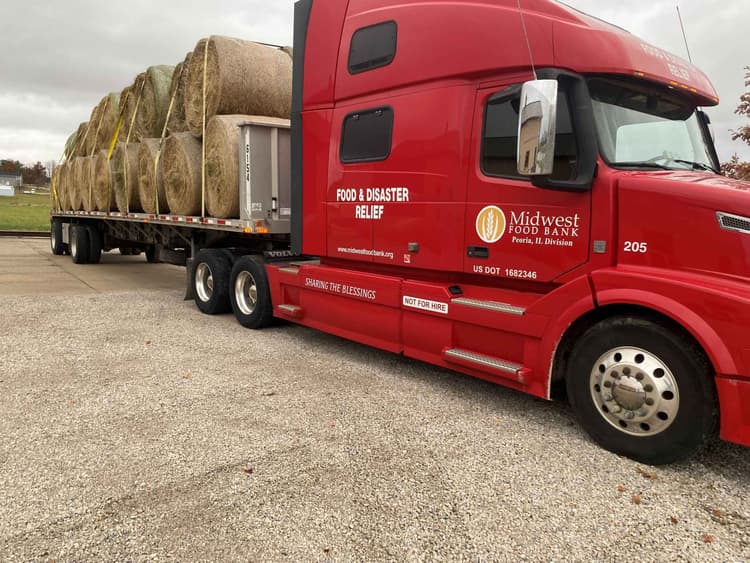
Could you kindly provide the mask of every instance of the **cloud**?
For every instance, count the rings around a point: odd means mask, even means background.
[[[0,119],[0,158],[16,158],[28,163],[59,158],[64,141],[80,122],[88,120],[92,109],[107,92],[120,91],[149,65],[180,63],[201,37],[213,34],[226,35],[289,46],[292,42],[293,2],[250,0],[220,0],[212,2],[129,0],[125,2],[102,2],[75,0],[64,2],[36,2],[32,0],[3,0],[3,13],[12,15],[15,24],[3,26],[3,55],[0,59]]]
[[[747,90],[744,86],[744,66],[750,66],[750,53],[747,48],[747,36],[745,28],[747,19],[747,4],[740,2],[727,2],[720,0],[632,0],[616,3],[597,0],[564,0],[568,5],[617,25],[657,46],[687,59],[687,53],[675,5],[679,3],[689,47],[693,62],[707,74],[719,94],[720,105],[706,110],[713,123],[720,160],[726,161],[735,151],[746,160],[750,160],[750,146],[738,141],[732,141],[730,132],[743,124],[742,119],[734,113],[741,94]]]
[[[58,158],[65,138],[83,121],[88,120],[92,107],[108,92],[119,91],[148,66],[158,64],[177,64],[200,38],[213,33],[283,45],[292,43],[293,5],[292,0],[218,0],[211,2],[168,0],[130,0],[118,2],[101,2],[90,0],[70,0],[66,2],[39,2],[32,0],[3,0],[3,14],[10,14],[14,24],[3,26],[3,55],[0,59],[0,128],[0,158],[13,157],[28,162]],[[731,140],[729,130],[738,128],[743,121],[732,113],[743,90],[743,67],[750,64],[745,31],[746,9],[745,3],[714,0],[679,0],[693,59],[713,80],[721,99],[721,106],[707,110],[714,123],[720,157],[725,161],[734,151],[750,161],[750,146]],[[567,0],[568,4],[627,29],[655,45],[684,56],[685,49],[673,0],[630,0],[616,3],[597,0]]]

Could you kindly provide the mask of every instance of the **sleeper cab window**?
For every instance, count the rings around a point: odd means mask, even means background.
[[[394,114],[393,109],[388,106],[352,113],[346,116],[343,122],[340,152],[340,159],[342,163],[354,163],[380,161],[387,159],[391,151]]]
[[[492,96],[489,100],[485,109],[484,132],[482,141],[481,160],[481,171],[487,176],[520,179],[529,179],[519,175],[516,164],[520,94],[521,89],[519,84]],[[564,91],[560,90],[558,97],[554,166],[551,178],[557,180],[574,180],[577,176],[577,147],[567,97]]]
[[[395,21],[388,21],[359,29],[353,34],[350,46],[348,69],[350,74],[357,74],[389,65],[395,58],[397,42],[397,26]]]

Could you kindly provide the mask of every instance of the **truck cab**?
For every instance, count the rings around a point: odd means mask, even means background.
[[[546,398],[566,394],[583,426],[603,447],[648,463],[667,463],[691,453],[718,429],[722,438],[750,446],[750,349],[745,336],[750,326],[750,186],[721,177],[707,117],[699,108],[719,103],[711,83],[699,69],[617,27],[550,0],[496,0],[457,1],[301,0],[295,6],[294,90],[292,120],[292,246],[302,259],[267,267],[273,315]]]

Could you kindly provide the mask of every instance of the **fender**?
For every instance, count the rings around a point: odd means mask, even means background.
[[[717,317],[725,317],[728,310],[740,313],[735,322],[741,325],[743,317],[750,316],[750,304],[747,299],[732,296],[732,292],[717,292],[715,286],[716,280],[711,277],[714,287],[707,285],[705,277],[682,272],[675,276],[675,272],[650,268],[626,269],[617,268],[595,272],[591,275],[598,306],[627,304],[641,306],[654,310],[675,321],[691,334],[704,349],[718,374],[731,375],[742,373],[743,364],[741,343],[732,354],[726,342],[737,339],[738,331],[731,335],[733,323],[729,323],[723,318],[717,323]],[[722,325],[721,333],[715,329],[716,325]]]
[[[539,374],[546,374],[546,399],[551,397],[552,372],[554,365],[554,360],[558,345],[569,327],[581,317],[595,309],[596,305],[591,285],[587,276],[582,276],[554,291],[532,307],[529,312],[547,316],[550,320],[543,334],[538,349],[534,351],[535,360],[534,371]]]

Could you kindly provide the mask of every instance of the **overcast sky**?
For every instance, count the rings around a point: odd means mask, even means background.
[[[147,66],[158,64],[177,64],[203,35],[220,34],[278,44],[292,44],[293,0],[215,0],[211,1],[141,0],[110,2],[75,0],[52,2],[37,0],[1,0],[3,54],[0,58],[0,158],[16,159],[26,163],[59,159],[66,137],[89,117],[92,108],[106,92],[119,91]],[[729,131],[743,122],[732,113],[743,90],[743,67],[750,64],[750,40],[747,33],[749,0],[568,0],[568,4],[615,24],[668,51],[685,57],[685,49],[674,5],[679,2],[694,62],[708,74],[720,95],[721,105],[708,110],[715,127],[719,157],[725,161],[735,152],[750,161],[750,147],[731,140]]]

